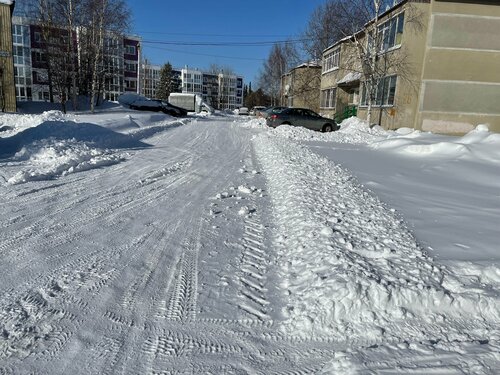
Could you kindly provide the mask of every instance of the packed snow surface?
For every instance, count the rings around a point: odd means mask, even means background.
[[[135,112],[116,105],[93,114],[84,112],[65,115],[57,111],[22,115],[0,114],[0,250],[2,257],[0,283],[0,373],[16,373],[307,374],[495,374],[500,372],[500,253],[498,248],[500,213],[500,137],[481,125],[462,137],[441,136],[402,127],[389,132],[352,117],[342,123],[339,131],[325,134],[287,125],[268,130],[263,120],[217,113],[194,116],[179,121],[161,113]]]

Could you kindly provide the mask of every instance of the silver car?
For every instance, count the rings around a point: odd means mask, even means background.
[[[337,131],[340,127],[335,121],[335,120],[323,117],[311,110],[304,108],[286,108],[270,114],[266,119],[267,126],[276,127],[280,125],[284,125],[301,126],[310,129],[325,132]]]

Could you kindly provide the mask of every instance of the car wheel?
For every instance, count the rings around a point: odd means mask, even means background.
[[[323,132],[332,132],[333,130],[333,128],[331,124],[325,124],[322,129]]]

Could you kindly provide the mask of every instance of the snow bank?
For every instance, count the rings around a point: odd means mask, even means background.
[[[371,127],[364,121],[356,117],[352,117],[345,120],[340,124],[341,128],[337,131],[328,133],[323,133],[314,131],[301,127],[297,127],[285,125],[281,125],[274,130],[279,136],[289,139],[304,141],[316,141],[361,144],[366,144],[386,138],[388,133],[380,127]]]
[[[276,229],[275,244],[279,252],[279,261],[282,268],[283,288],[287,292],[288,304],[283,312],[286,317],[282,327],[288,334],[307,337],[336,335],[376,340],[380,336],[400,335],[409,320],[415,321],[412,326],[441,324],[445,319],[487,318],[499,323],[498,296],[494,293],[462,294],[459,288],[447,289],[443,282],[448,276],[445,268],[436,264],[424,252],[398,215],[360,187],[346,171],[298,143],[289,142],[281,137],[282,131],[264,133],[255,139],[255,147],[268,181],[268,190],[273,201]]]
[[[15,155],[14,160],[20,160],[28,161],[28,166],[18,172],[6,181],[11,185],[37,180],[44,180],[66,175],[74,172],[86,170],[117,163],[125,159],[125,154],[115,154],[109,150],[102,150],[90,147],[86,144],[75,140],[60,141],[52,139],[42,141],[37,141],[24,147]]]
[[[264,118],[255,118],[248,121],[245,120],[245,121],[246,122],[242,123],[242,127],[251,128],[267,128],[266,122]]]
[[[472,160],[482,160],[496,163],[500,162],[500,134],[489,132],[485,125],[480,125],[463,137],[440,137],[429,133],[424,133],[417,131],[395,133],[387,139],[374,142],[369,146],[373,149],[391,150],[391,151],[410,156],[425,157],[435,157],[460,158]],[[440,138],[444,138],[442,142],[437,142]]]
[[[6,114],[0,114],[0,128],[4,127],[8,128],[6,131],[0,132],[0,137],[9,137],[27,129],[37,126],[48,121],[57,121],[62,122],[74,120],[74,116],[63,114],[61,111],[53,110],[51,111],[46,111],[41,114],[32,115]]]
[[[38,115],[29,115],[9,114],[0,116],[0,151],[0,157],[9,158],[11,162],[23,161],[22,166],[3,176],[4,180],[9,184],[18,184],[36,180],[51,179],[79,171],[95,168],[120,162],[126,159],[128,154],[117,150],[123,149],[149,146],[141,140],[171,128],[184,124],[187,120],[183,121],[175,120],[170,116],[162,114],[139,113],[133,117],[122,112],[96,116],[92,114],[78,115],[65,115],[58,111],[48,111]],[[101,122],[100,126],[90,121]]]

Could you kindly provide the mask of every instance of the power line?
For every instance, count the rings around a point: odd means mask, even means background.
[[[263,41],[241,42],[215,42],[185,41],[171,41],[149,40],[143,40],[142,43],[151,44],[171,45],[182,46],[208,46],[231,47],[255,47],[268,46],[276,44],[287,43],[291,43],[293,44],[313,40],[309,38],[304,39],[286,40]]]
[[[180,33],[170,32],[148,31],[137,31],[134,33],[141,34],[149,34],[164,35],[187,36],[215,37],[221,37],[250,38],[260,38],[258,37],[267,38],[286,38],[291,36],[289,35],[267,34],[214,34],[198,33],[200,34],[194,33]]]
[[[216,55],[199,53],[193,52],[181,51],[173,49],[149,46],[148,48],[172,52],[186,54],[194,55],[211,57],[229,59],[239,60],[256,61],[265,61],[265,59],[253,58],[248,58],[229,56]]]

